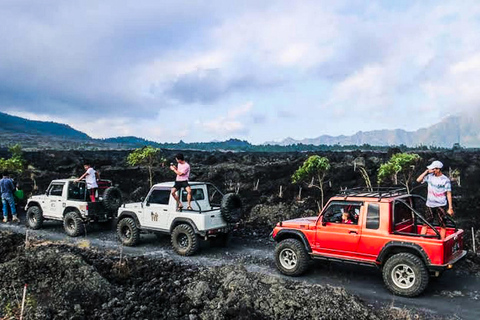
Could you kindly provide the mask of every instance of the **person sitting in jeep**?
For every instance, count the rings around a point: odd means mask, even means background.
[[[351,219],[350,213],[346,211],[345,210],[342,214],[342,223],[347,224],[353,224],[353,221]]]

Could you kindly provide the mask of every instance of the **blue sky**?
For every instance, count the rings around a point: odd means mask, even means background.
[[[225,140],[231,138],[245,139],[253,143],[281,140],[288,137],[299,139],[328,135],[350,135],[360,131],[400,128],[411,131],[437,123],[448,115],[479,110],[480,100],[480,1],[249,1],[166,1],[162,0],[126,1],[65,1],[1,0],[0,5],[0,111],[32,119],[66,123],[96,138],[133,135],[161,142]]]

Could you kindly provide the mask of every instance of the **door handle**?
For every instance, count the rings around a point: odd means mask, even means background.
[[[163,209],[163,211],[168,211],[168,209]]]
[[[211,215],[211,218],[214,218],[215,216],[216,215]]]
[[[351,230],[350,229],[349,234],[358,234],[358,232],[353,230]]]

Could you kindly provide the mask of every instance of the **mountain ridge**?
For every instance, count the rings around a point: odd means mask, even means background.
[[[409,147],[428,146],[451,147],[457,143],[465,147],[480,147],[480,122],[477,117],[470,115],[455,115],[447,117],[440,122],[429,127],[419,129],[415,131],[408,131],[401,129],[386,129],[367,131],[360,131],[350,136],[344,135],[336,136],[326,135],[322,135],[315,138],[308,138],[297,140],[290,137],[278,142],[274,141],[265,142],[265,144],[277,145],[284,146],[294,144],[325,145],[362,145],[366,144],[380,146],[404,145]]]
[[[328,135],[322,135],[316,138],[307,138],[298,140],[288,137],[279,142],[271,141],[257,146],[291,146],[295,145],[328,146],[360,146],[364,145],[377,146],[399,146],[403,145],[408,147],[431,146],[449,148],[459,144],[464,147],[476,148],[480,146],[480,118],[470,114],[466,116],[459,115],[447,117],[440,122],[427,128],[422,128],[415,131],[406,131],[402,129],[389,129],[366,131],[359,131],[351,136],[345,135],[334,136]],[[91,148],[135,148],[147,145],[169,148],[195,148],[203,149],[208,148],[244,150],[255,146],[246,141],[235,139],[220,141],[189,143],[181,141],[177,143],[161,143],[133,136],[125,136],[102,139],[95,139],[80,131],[72,128],[68,125],[54,122],[30,120],[0,112],[0,134],[8,143],[2,140],[0,146],[5,146],[17,140],[27,140],[34,145],[36,140],[40,141],[38,147],[47,147],[50,140],[60,143],[63,149],[70,142],[80,148],[83,144]]]

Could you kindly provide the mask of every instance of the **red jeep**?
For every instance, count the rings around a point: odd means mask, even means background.
[[[386,286],[393,294],[411,297],[421,294],[428,285],[429,276],[438,277],[444,270],[452,268],[454,264],[466,255],[463,245],[463,230],[457,229],[454,221],[447,216],[446,235],[442,238],[440,221],[428,214],[424,198],[418,195],[408,194],[404,189],[382,188],[373,192],[356,189],[345,190],[340,194],[331,198],[318,217],[309,217],[279,222],[272,232],[272,237],[277,243],[275,250],[275,260],[277,268],[285,275],[298,276],[307,270],[309,258],[352,262],[364,265],[377,266],[382,270],[383,278]]]

